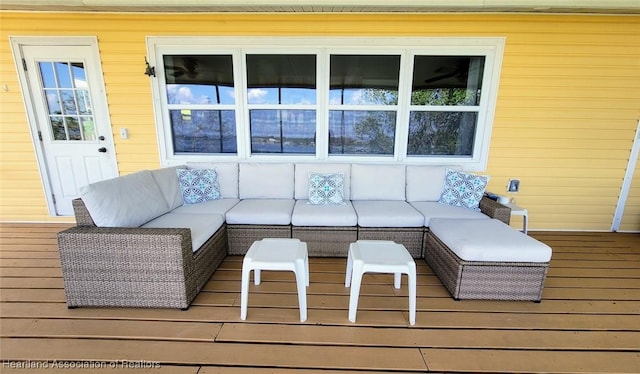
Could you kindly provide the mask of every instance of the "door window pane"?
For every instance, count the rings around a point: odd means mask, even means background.
[[[174,151],[176,153],[237,153],[236,131],[235,114],[233,110],[197,110],[183,109],[181,110],[170,110],[170,114]]]
[[[396,116],[396,112],[386,111],[340,111],[332,110],[329,114],[329,154],[377,155],[393,155],[394,149]]]
[[[165,74],[167,98],[169,104],[235,104],[235,97],[232,60],[232,55],[165,55],[163,59]]]
[[[48,115],[52,138],[57,141],[95,141],[97,137],[94,121],[88,83],[85,72],[83,62],[48,62],[44,61],[38,63]]]
[[[251,149],[252,153],[276,153],[315,154],[315,141],[316,115],[315,110],[250,110],[251,136]]]
[[[400,56],[343,55],[331,55],[330,60],[330,105],[396,105],[398,98],[398,88],[400,64]]]
[[[408,142],[408,156],[436,156],[443,155],[466,156],[472,156],[475,137],[477,118],[478,116],[476,112],[414,112],[410,113],[410,118]]]
[[[485,56],[415,56],[411,97],[411,105],[458,105],[475,106],[479,105],[483,77]]]
[[[298,105],[316,105],[316,55],[246,55],[247,71],[247,94],[248,104],[275,104]]]

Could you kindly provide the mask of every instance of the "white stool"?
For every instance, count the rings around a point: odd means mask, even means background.
[[[526,209],[514,204],[503,204],[511,208],[511,215],[514,216],[522,216],[523,218],[523,226],[522,233],[527,234],[528,217],[528,213],[527,209]]]
[[[241,296],[241,319],[246,320],[247,310],[249,285],[250,271],[254,270],[254,279],[255,285],[259,285],[261,281],[260,274],[261,270],[273,270],[294,271],[296,278],[300,312],[300,321],[304,322],[307,318],[306,287],[309,286],[309,272],[307,244],[297,239],[271,238],[266,238],[259,241],[255,241],[251,246],[244,257],[242,271]]]
[[[394,288],[399,289],[401,285],[401,274],[408,274],[409,301],[409,317],[411,326],[415,324],[416,306],[416,266],[413,259],[404,246],[391,241],[375,240],[359,240],[352,244],[351,242],[348,254],[345,286],[350,287],[349,318],[350,322],[355,322],[359,295],[362,277],[364,273],[368,272],[383,273],[394,273]]]

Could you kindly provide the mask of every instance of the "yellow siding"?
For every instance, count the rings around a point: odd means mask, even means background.
[[[489,190],[504,195],[508,178],[521,179],[521,192],[512,195],[518,204],[529,208],[531,229],[610,230],[640,111],[640,16],[453,14],[107,14],[1,12],[0,17],[0,85],[7,84],[9,92],[0,92],[0,175],[1,181],[0,220],[51,220],[47,213],[8,39],[8,35],[77,35],[98,37],[109,106],[114,133],[126,126],[131,134],[128,140],[115,139],[120,173],[125,174],[144,168],[158,167],[159,159],[149,79],[143,75],[146,36],[208,35],[339,36],[505,36],[506,44],[487,173],[491,176]],[[640,230],[640,188],[636,178],[625,214],[624,230]]]

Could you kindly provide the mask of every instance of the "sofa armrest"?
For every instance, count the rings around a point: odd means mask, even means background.
[[[481,200],[479,205],[482,212],[483,213],[492,218],[497,219],[509,225],[511,214],[511,208],[485,196]]]
[[[72,200],[72,206],[73,208],[77,226],[90,226],[95,227],[96,225],[91,216],[82,199],[81,198],[77,198]]]
[[[193,252],[191,246],[191,231],[185,228],[119,228],[76,226],[58,233],[58,242],[64,279],[71,278],[98,280],[102,279],[139,280],[184,280],[185,276],[193,266]]]

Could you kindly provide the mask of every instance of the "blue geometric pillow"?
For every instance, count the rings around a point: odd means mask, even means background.
[[[468,208],[473,210],[480,211],[479,203],[484,193],[489,177],[476,175],[453,170],[447,169],[441,195],[438,202],[444,204],[455,206]]]
[[[183,198],[184,204],[195,204],[211,200],[221,199],[220,188],[217,179],[217,174],[215,170],[211,169],[177,169],[177,175]]]
[[[343,187],[344,183],[344,174],[340,172],[341,173],[329,173],[325,174],[317,173],[309,173],[309,199],[308,204],[317,205],[327,205],[331,204],[336,205],[344,205]]]

